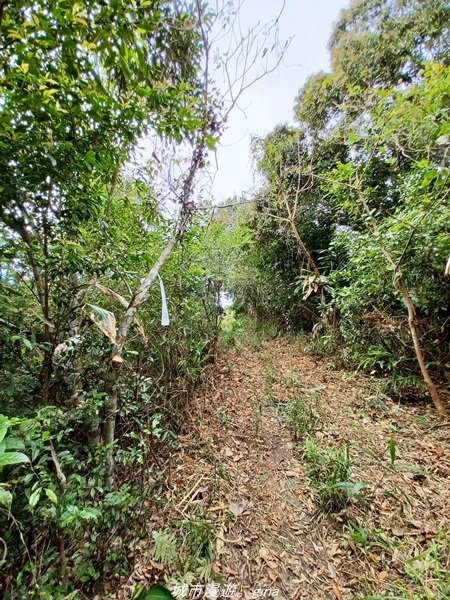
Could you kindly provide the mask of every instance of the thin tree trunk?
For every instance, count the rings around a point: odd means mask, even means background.
[[[425,360],[418,333],[415,306],[406,287],[403,277],[399,276],[397,279],[396,284],[402,295],[408,311],[408,323],[417,359],[424,381],[426,384],[433,402],[439,414],[443,416],[448,416],[448,411],[442,401],[435,385],[431,378],[428,370],[426,366]]]
[[[44,341],[45,343],[44,358],[41,375],[43,384],[42,391],[43,403],[45,405],[49,404],[50,394],[50,387],[52,370],[53,342],[53,332],[54,328],[49,324],[51,319],[50,304],[50,291],[48,267],[49,255],[48,247],[49,225],[48,214],[52,193],[51,186],[48,193],[47,204],[43,216],[43,258],[44,262],[43,277],[43,302],[44,300],[43,310],[45,322],[44,327]]]
[[[292,219],[288,219],[292,232],[295,238],[302,253],[305,257],[308,264],[311,270],[318,279],[318,290],[321,303],[324,306],[326,302],[324,287],[320,282],[321,274],[312,256],[308,250],[301,237],[298,231],[297,227],[295,223]]]
[[[201,141],[193,153],[190,167],[183,185],[181,208],[178,225],[174,234],[160,255],[153,267],[133,294],[117,332],[116,342],[113,347],[108,366],[105,385],[106,396],[104,401],[105,417],[103,432],[103,443],[107,446],[106,455],[106,463],[105,484],[107,488],[112,488],[114,484],[114,446],[116,417],[118,406],[117,386],[119,381],[123,363],[123,349],[127,339],[129,330],[140,307],[146,301],[151,286],[157,277],[160,269],[169,257],[187,229],[194,207],[190,200],[193,192],[195,175],[204,164],[204,143]]]
[[[109,364],[106,380],[105,390],[106,394],[104,405],[105,413],[105,418],[103,432],[103,441],[107,446],[106,451],[105,468],[105,486],[109,489],[113,488],[114,480],[114,446],[116,415],[118,406],[117,397],[117,384],[119,380],[122,363],[116,359],[115,361],[111,360]]]
[[[408,290],[404,279],[402,275],[398,270],[404,254],[403,252],[400,260],[396,264],[388,251],[381,245],[381,250],[388,264],[392,266],[394,275],[394,286],[401,292],[408,314],[408,324],[418,364],[424,381],[427,387],[436,409],[440,415],[447,416],[448,412],[430,375],[426,364],[423,350],[421,345],[417,327],[416,308]],[[373,230],[376,234],[379,230],[378,225],[372,214],[370,208],[360,190],[356,188],[361,202],[367,215],[370,217]],[[408,240],[408,244],[411,242],[412,234]]]
[[[60,579],[62,584],[66,584],[68,580],[67,561],[64,539],[62,532],[58,532],[59,561]]]
[[[105,414],[103,433],[103,441],[106,446],[106,465],[105,484],[107,488],[112,488],[114,481],[114,445],[116,417],[118,406],[117,385],[119,381],[123,363],[123,348],[127,338],[129,329],[132,324],[136,314],[142,304],[146,300],[150,287],[158,275],[160,269],[172,252],[178,241],[180,235],[175,235],[164,249],[154,266],[134,294],[118,330],[116,343],[114,344],[106,376],[105,389],[106,395],[104,404]]]

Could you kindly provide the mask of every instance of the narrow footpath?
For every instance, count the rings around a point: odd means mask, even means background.
[[[213,533],[212,579],[220,583],[222,596],[246,598],[268,597],[276,592],[278,599],[348,599],[370,597],[431,598],[424,590],[440,591],[450,567],[448,510],[450,465],[449,428],[425,405],[398,405],[381,393],[379,382],[337,369],[306,352],[299,341],[278,339],[244,344],[223,351],[193,403],[192,411],[179,438],[180,449],[171,472],[165,523],[206,521]],[[304,449],[307,438],[323,450],[349,448],[351,467],[348,479],[360,492],[338,511],[320,510],[320,494],[310,483]],[[144,578],[146,568],[155,574],[145,553],[138,579]],[[286,409],[296,400],[307,411],[294,414]],[[298,425],[302,435],[293,435],[292,422]],[[390,466],[395,452],[395,469]],[[173,582],[180,573],[172,573]]]

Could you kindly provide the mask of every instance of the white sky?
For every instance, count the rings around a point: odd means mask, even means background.
[[[293,107],[295,96],[308,75],[322,69],[326,71],[329,67],[329,56],[327,45],[330,36],[332,25],[336,20],[340,10],[348,5],[348,0],[286,0],[284,11],[279,22],[280,42],[294,36],[281,64],[278,69],[258,82],[244,93],[239,104],[242,110],[235,109],[230,116],[227,130],[223,136],[217,152],[218,171],[215,176],[212,192],[215,201],[222,201],[234,195],[238,195],[252,187],[253,178],[250,154],[250,139],[252,134],[264,135],[270,131],[279,123],[293,122]],[[240,19],[244,31],[253,26],[259,21],[263,23],[275,19],[282,5],[282,0],[245,0]]]

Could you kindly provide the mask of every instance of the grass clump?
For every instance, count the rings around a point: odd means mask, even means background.
[[[323,449],[310,439],[305,442],[303,453],[303,458],[307,464],[309,481],[316,493],[321,511],[327,512],[336,512],[343,509],[349,501],[350,497],[357,493],[359,486],[349,482],[351,470],[351,460],[348,446],[344,449],[331,447]]]
[[[316,396],[312,398],[305,396],[297,395],[285,403],[279,405],[279,419],[281,423],[287,425],[291,430],[296,440],[302,440],[312,433],[316,426],[319,418],[319,410]]]

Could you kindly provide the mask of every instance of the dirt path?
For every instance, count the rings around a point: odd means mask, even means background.
[[[379,393],[373,394],[374,384],[344,372],[334,371],[305,352],[298,341],[272,340],[225,350],[210,374],[209,382],[198,394],[183,433],[179,438],[181,445],[171,477],[165,523],[207,523],[212,535],[214,558],[212,576],[233,597],[254,598],[268,596],[271,590],[278,590],[278,599],[349,599],[395,589],[398,598],[410,598],[409,592],[414,589],[417,598],[436,597],[450,563],[448,539],[449,473],[449,429],[426,407],[400,407]],[[307,430],[302,433],[323,449],[352,447],[352,482],[365,482],[364,493],[373,500],[370,509],[353,499],[344,510],[332,513],[318,510],[318,494],[308,483],[308,466],[301,456],[305,439],[295,439],[286,419],[286,405],[300,397],[310,408],[311,421],[302,424]],[[424,566],[421,559],[417,572],[414,556],[435,546],[436,561]],[[390,438],[396,441],[396,459],[412,468],[388,469],[391,459],[388,448]],[[361,527],[361,531],[349,536],[349,522]],[[180,580],[179,570],[173,572],[171,582]],[[404,567],[412,557],[413,573]],[[436,591],[436,596],[426,594],[428,589]]]
[[[234,576],[239,583],[239,590],[249,597],[257,590],[278,589],[282,598],[302,597],[311,585],[324,587],[333,585],[327,576],[324,561],[324,544],[318,531],[309,536],[310,515],[315,509],[312,493],[305,484],[306,474],[295,448],[292,436],[287,428],[280,426],[276,402],[288,399],[281,397],[286,391],[282,382],[276,391],[276,377],[297,377],[295,372],[279,371],[281,355],[267,351],[259,355],[247,348],[237,352],[228,352],[224,357],[223,376],[217,403],[219,414],[228,416],[229,424],[223,431],[218,447],[231,482],[226,490],[226,503],[232,516],[227,521],[223,544],[219,542],[220,556],[219,570]]]

